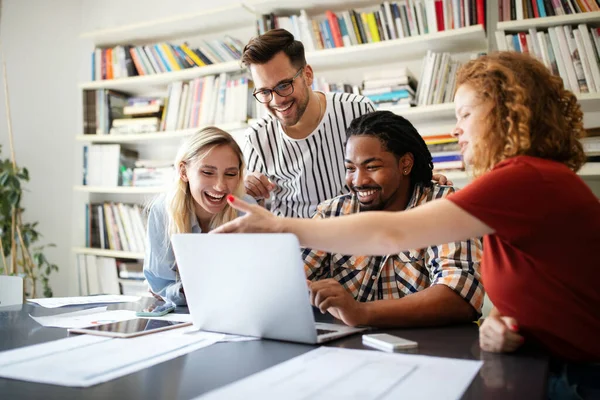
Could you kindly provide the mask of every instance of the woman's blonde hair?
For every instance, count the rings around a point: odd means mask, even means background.
[[[561,162],[576,172],[583,164],[586,158],[579,140],[584,134],[582,119],[583,114],[574,94],[565,89],[561,78],[552,74],[543,63],[526,54],[514,52],[496,52],[470,61],[460,68],[457,74],[457,88],[464,84],[475,90],[484,101],[492,101],[494,106],[488,115],[489,129],[486,135],[474,144],[473,162],[473,171],[476,177],[489,170],[502,160],[519,155],[527,155]]]
[[[202,129],[189,138],[181,145],[175,158],[174,164],[177,171],[172,187],[166,194],[165,205],[168,219],[167,230],[167,238],[176,233],[191,233],[191,219],[195,215],[193,198],[190,191],[189,184],[181,179],[179,171],[182,164],[188,165],[204,158],[216,147],[224,145],[228,146],[237,154],[239,161],[239,183],[232,194],[242,198],[245,194],[244,183],[244,173],[245,167],[243,154],[239,146],[230,134],[216,127],[207,127]],[[211,230],[237,217],[237,211],[226,204],[223,210],[213,216],[208,226]]]

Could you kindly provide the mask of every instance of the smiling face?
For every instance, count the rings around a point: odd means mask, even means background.
[[[199,219],[209,219],[215,214],[221,211],[226,205],[226,196],[234,192],[240,182],[241,173],[240,168],[240,159],[232,148],[228,145],[219,145],[209,150],[205,156],[196,158],[188,164],[182,164],[180,167],[180,175],[181,179],[189,184],[190,192],[194,201],[196,214]]]
[[[455,108],[457,123],[453,133],[454,136],[458,137],[463,159],[466,164],[471,165],[473,162],[475,152],[474,148],[481,141],[485,134],[489,131],[490,125],[488,121],[488,117],[493,107],[493,102],[483,100],[473,88],[467,84],[463,84],[457,90],[455,96]]]
[[[284,127],[293,126],[297,124],[303,116],[308,104],[310,93],[310,86],[312,83],[312,70],[310,66],[305,66],[298,76],[294,79],[300,68],[292,65],[288,56],[283,52],[279,52],[270,60],[264,64],[254,64],[250,65],[250,70],[253,80],[255,88],[255,92],[265,89],[272,89],[281,84],[293,82],[293,94],[283,97],[274,92],[271,101],[263,104],[267,109]]]
[[[412,155],[408,153],[399,159],[392,153],[386,150],[378,138],[366,135],[350,136],[347,143],[345,164],[346,170],[346,184],[357,197],[362,211],[386,210],[395,211],[404,209],[410,187],[410,170],[412,166]]]

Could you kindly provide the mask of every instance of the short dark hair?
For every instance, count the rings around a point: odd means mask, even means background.
[[[272,29],[262,35],[252,38],[244,48],[241,61],[247,67],[253,64],[264,64],[268,62],[277,54],[282,51],[288,56],[292,65],[297,68],[305,67],[306,63],[305,52],[302,42],[295,40],[293,34],[283,29]]]
[[[433,164],[431,154],[424,140],[412,124],[404,118],[389,111],[375,111],[356,118],[352,121],[347,131],[348,139],[352,136],[371,136],[379,139],[385,149],[393,154],[399,159],[407,153],[412,153],[414,160],[410,175],[412,184],[421,184],[428,187],[431,186]]]

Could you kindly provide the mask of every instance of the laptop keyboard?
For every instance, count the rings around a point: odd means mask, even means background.
[[[338,332],[334,330],[319,329],[317,329],[317,335],[323,335]]]

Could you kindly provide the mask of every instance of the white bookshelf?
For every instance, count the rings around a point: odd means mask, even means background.
[[[483,51],[487,49],[487,39],[482,25],[477,25],[464,28],[405,38],[340,48],[319,50],[306,53],[307,62],[314,68],[319,70],[330,69],[339,69],[339,65],[352,66],[377,65],[378,63],[393,62],[400,60],[411,60],[422,58],[429,50],[439,52],[472,52]],[[227,72],[244,71],[239,61],[233,61],[225,63],[221,63],[158,74],[88,82],[78,85],[81,90],[109,89],[136,92],[145,91],[152,87],[161,88],[173,81],[190,80],[199,77]]]
[[[93,134],[81,135],[76,136],[77,141],[89,143],[124,143],[139,142],[144,143],[158,141],[180,140],[190,136],[202,128],[191,129],[172,131],[163,131],[150,133],[128,134],[117,134],[97,135]],[[244,129],[249,125],[245,122],[233,122],[235,123],[220,124],[216,126],[226,131],[231,131]]]
[[[104,186],[96,186],[76,185],[74,187],[74,191],[79,192],[89,193],[104,194],[128,194],[132,195],[151,194],[157,194],[162,193],[167,189],[164,187],[132,187],[120,186],[116,187]]]
[[[92,248],[80,247],[75,247],[71,250],[76,254],[80,254],[93,255],[103,257],[110,257],[126,259],[144,259],[144,253],[130,252],[112,250]]]
[[[585,23],[594,23],[600,21],[600,11],[590,12],[559,16],[555,16],[540,18],[533,18],[521,20],[499,22],[497,25],[497,30],[512,32],[526,31],[530,28],[537,28],[537,29],[550,27],[560,25],[569,25]]]

